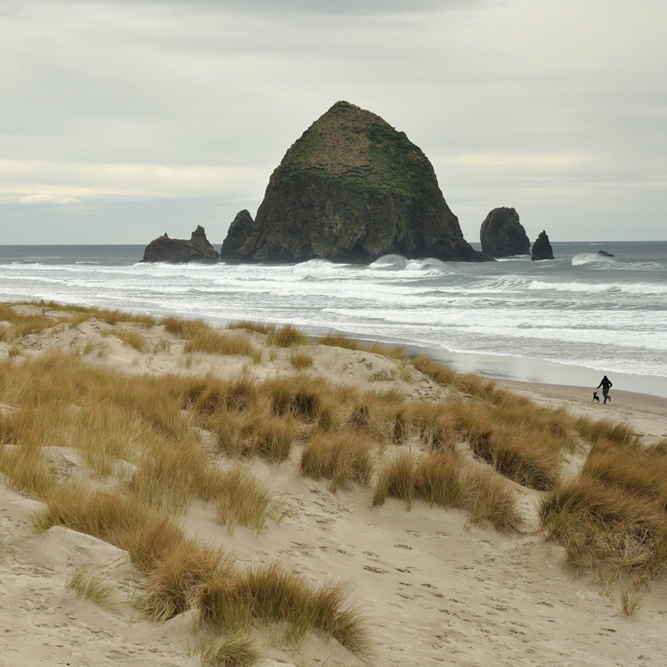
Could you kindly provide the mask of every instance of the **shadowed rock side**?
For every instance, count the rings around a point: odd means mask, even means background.
[[[530,254],[530,242],[524,228],[519,221],[519,216],[514,208],[501,207],[492,210],[481,225],[480,238],[483,252],[495,258],[499,258]]]
[[[219,254],[208,241],[203,227],[198,226],[191,236],[190,240],[170,239],[166,233],[162,236],[154,240],[145,248],[143,262],[149,262],[186,263],[190,262],[213,263],[219,262]]]
[[[550,260],[554,259],[553,251],[547,235],[545,231],[542,231],[536,240],[533,245],[531,258],[533,261]]]
[[[368,263],[385,254],[394,253],[410,257],[431,257],[455,261],[485,261],[491,258],[476,251],[464,240],[458,221],[446,204],[431,164],[422,151],[378,116],[346,102],[338,102],[309,128],[292,146],[272,175],[255,221],[245,210],[237,215],[222,246],[221,255],[222,260],[289,263],[321,258],[344,262]]]

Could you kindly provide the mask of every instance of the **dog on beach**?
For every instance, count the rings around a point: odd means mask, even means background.
[[[593,394],[593,402],[595,402],[599,403],[600,401],[597,391],[594,391]]]

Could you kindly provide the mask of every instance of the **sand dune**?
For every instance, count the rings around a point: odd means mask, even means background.
[[[509,534],[470,525],[463,510],[444,510],[416,500],[408,511],[404,502],[391,498],[381,507],[371,508],[371,491],[358,485],[332,494],[327,483],[301,477],[296,447],[287,462],[277,465],[257,458],[245,466],[288,505],[287,517],[261,534],[238,525],[230,534],[204,503],[197,502],[177,520],[183,529],[233,553],[241,563],[280,562],[309,579],[344,581],[366,618],[374,647],[370,664],[387,666],[578,665],[665,665],[667,590],[660,578],[642,596],[643,607],[630,618],[620,610],[618,587],[606,592],[593,575],[578,577],[563,567],[563,549],[543,541],[534,513],[541,492],[514,485],[527,523],[524,532]],[[190,653],[196,639],[192,611],[159,625],[143,619],[129,603],[142,581],[123,550],[95,538],[58,526],[36,535],[29,517],[43,505],[0,485],[0,665],[63,665],[99,667],[122,664],[168,666],[199,664]],[[249,364],[247,358],[184,352],[184,342],[158,326],[147,329],[131,323],[114,325],[120,329],[139,332],[147,342],[143,352],[108,331],[106,323],[93,319],[73,326],[31,334],[13,343],[12,357],[27,358],[59,349],[79,349],[88,363],[134,374],[177,373],[226,377],[243,372],[258,379],[296,375],[287,349],[263,350],[261,363]],[[314,361],[306,373],[364,390],[395,389],[412,398],[445,398],[449,392],[403,362],[365,351],[314,345],[307,348]],[[612,405],[591,404],[588,391],[575,388],[505,384],[546,407],[565,406],[572,414],[625,420],[649,444],[667,437],[667,401],[614,391]],[[282,645],[267,631],[260,633],[265,665],[356,665],[364,663],[331,640],[310,636],[298,650]],[[77,570],[95,573],[114,592],[107,607],[80,598],[65,584]],[[90,475],[76,448],[48,452],[50,462],[65,475]],[[247,332],[254,345],[266,346],[262,335]],[[11,344],[0,342],[0,357],[10,354]],[[52,311],[48,315],[58,321],[68,315]]]

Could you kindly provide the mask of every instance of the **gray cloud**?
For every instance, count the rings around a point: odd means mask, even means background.
[[[494,205],[515,205],[529,229],[547,226],[554,238],[664,238],[664,212],[667,208],[667,48],[660,29],[667,17],[664,2],[647,0],[630,12],[623,0],[609,0],[602,14],[593,0],[570,6],[511,0],[501,3],[441,2],[245,2],[0,2],[0,243],[30,241],[42,224],[42,235],[51,233],[48,221],[57,219],[62,242],[69,229],[90,243],[101,234],[96,222],[120,211],[142,229],[117,225],[117,242],[157,233],[188,234],[195,214],[184,215],[184,205],[165,206],[165,202],[188,202],[206,221],[217,220],[219,237],[239,207],[257,208],[269,175],[291,143],[334,102],[343,98],[375,112],[406,133],[432,159],[443,190],[469,239],[475,240],[481,221]]]

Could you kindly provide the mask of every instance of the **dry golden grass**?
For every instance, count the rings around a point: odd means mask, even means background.
[[[166,331],[187,341],[184,352],[190,354],[198,352],[230,356],[249,356],[255,358],[262,353],[251,344],[249,340],[241,335],[227,331],[216,329],[202,320],[186,320],[174,317],[168,317],[161,321]]]
[[[57,322],[50,318],[40,314],[36,315],[22,315],[17,312],[11,304],[0,303],[0,322],[7,322],[9,326],[0,327],[0,341],[10,343],[29,334],[39,333],[45,330],[56,326]]]
[[[620,593],[620,597],[621,609],[626,616],[635,616],[639,610],[643,605],[643,601],[641,597],[637,592],[627,588],[625,588]]]
[[[406,501],[409,509],[415,497],[435,505],[468,509],[470,523],[480,525],[490,525],[500,531],[506,532],[520,530],[525,523],[516,506],[516,496],[506,480],[490,470],[471,465],[450,451],[435,451],[420,460],[410,452],[401,453],[382,469],[377,477],[373,499],[373,506],[382,505],[389,495]]]
[[[275,325],[259,321],[244,320],[230,323],[227,327],[229,329],[243,329],[262,334],[267,335],[275,330]]]
[[[487,402],[458,400],[447,404],[445,408],[456,426],[457,431],[468,441],[473,452],[478,458],[492,465],[498,472],[522,485],[541,490],[551,489],[559,481],[561,453],[564,448],[571,448],[571,438],[554,434],[554,428],[543,417],[535,407],[537,417],[531,417],[531,406],[525,407],[520,419],[515,419],[508,410]]]
[[[203,327],[195,332],[191,338],[189,338],[185,348],[185,353],[190,353],[201,352],[205,353],[232,356],[255,356],[256,350],[246,338],[233,334],[217,331],[213,329]]]
[[[166,447],[155,453],[146,452],[139,462],[135,471],[128,484],[129,491],[146,504],[172,512],[185,512],[194,498],[210,496],[208,470],[210,465],[205,451],[191,442],[182,444],[180,442]]]
[[[281,417],[268,416],[262,420],[252,420],[253,430],[246,440],[246,447],[243,455],[254,455],[258,453],[277,463],[283,462],[289,458],[297,430],[296,423],[289,414]]]
[[[388,495],[405,501],[411,507],[415,494],[416,478],[416,460],[412,452],[407,451],[397,454],[390,463],[384,466],[378,475],[373,496],[372,506],[383,505]]]
[[[261,656],[255,641],[247,633],[242,632],[226,637],[218,637],[210,638],[199,643],[194,652],[199,658],[202,667],[252,667],[260,661]]]
[[[645,450],[638,448],[630,449],[616,446],[608,441],[600,440],[591,450],[586,460],[582,473],[586,477],[597,480],[608,486],[619,488],[635,496],[654,500],[661,503],[667,508],[667,459],[660,453],[653,449]]]
[[[159,324],[158,320],[150,315],[116,310],[111,310],[92,307],[83,308],[75,306],[69,306],[50,302],[46,307],[50,309],[72,313],[71,323],[73,327],[77,324],[94,318],[102,321],[110,325],[114,325],[120,323],[129,323],[138,324],[145,328],[150,328]]]
[[[77,598],[81,598],[89,600],[98,605],[108,608],[114,608],[114,589],[100,577],[96,575],[87,568],[83,567],[77,569],[66,582],[66,587],[74,590]]]
[[[419,439],[430,449],[451,449],[456,441],[456,421],[451,412],[444,409],[442,404],[430,402],[414,402],[409,405],[402,422],[408,422],[416,428]]]
[[[459,392],[459,400],[434,401],[406,400],[399,391],[380,393],[333,386],[309,373],[259,382],[244,376],[228,382],[211,377],[130,377],[89,367],[76,355],[51,354],[35,359],[9,359],[0,364],[0,402],[12,406],[0,418],[0,452],[0,470],[14,488],[44,500],[48,506],[37,522],[43,528],[58,524],[105,539],[129,551],[134,564],[148,576],[144,609],[154,618],[164,618],[196,605],[206,626],[247,630],[259,622],[288,622],[295,636],[311,630],[324,632],[349,647],[365,644],[357,617],[344,603],[339,587],[318,588],[281,569],[242,571],[213,549],[190,542],[169,517],[197,499],[210,504],[228,530],[241,523],[259,533],[282,518],[286,509],[244,469],[219,467],[197,428],[217,435],[221,451],[236,456],[262,456],[277,464],[289,458],[294,441],[305,442],[299,464],[304,475],[331,480],[333,490],[355,483],[369,484],[379,456],[392,445],[405,444],[379,472],[374,487],[374,504],[382,504],[387,496],[468,510],[470,522],[509,531],[522,528],[514,490],[503,477],[546,492],[539,511],[545,536],[564,545],[569,563],[579,569],[618,572],[645,579],[665,572],[667,559],[667,443],[643,449],[627,424],[572,418],[563,411],[548,410],[472,376],[463,376],[421,357],[413,365],[439,383]],[[134,464],[134,471],[115,492],[98,493],[57,476],[40,451],[43,446],[77,448],[96,475],[117,475],[123,461]],[[170,318],[164,328],[187,340],[247,340],[234,332],[215,331],[206,324]],[[593,446],[579,478],[565,484],[558,483],[562,450],[573,451],[583,438]],[[296,329],[242,326],[273,338],[273,344],[289,347],[306,341]],[[9,313],[12,336],[54,325],[52,318],[25,318]],[[466,461],[455,452],[464,439],[478,458],[494,468]],[[300,613],[293,611],[298,596],[291,588],[293,580],[309,591]],[[129,320],[120,314],[106,314],[109,325]],[[90,314],[73,310],[71,323]],[[295,349],[289,357],[297,359],[307,352]],[[632,612],[634,598],[628,593],[627,609]],[[156,323],[145,317],[145,327]]]
[[[638,440],[630,427],[626,424],[607,419],[595,421],[582,416],[581,418],[574,420],[574,426],[581,436],[593,444],[603,439],[618,445],[633,446],[637,444]]]
[[[468,507],[470,523],[480,525],[490,524],[497,530],[507,532],[521,529],[524,525],[524,520],[517,508],[515,495],[507,480],[487,469],[480,469],[468,468],[465,472],[462,482],[465,490],[466,503]]]
[[[594,479],[582,476],[548,493],[540,505],[540,519],[547,539],[561,544],[565,549],[568,563],[577,570],[609,570],[622,573],[637,573],[651,577],[660,575],[667,566],[667,518],[661,505],[642,497],[635,496],[620,488],[608,486]]]
[[[420,355],[411,362],[415,368],[438,384],[445,387],[452,387],[465,394],[488,400],[492,400],[496,391],[494,381],[472,374],[459,374],[452,369],[436,362],[425,355]]]
[[[184,539],[180,530],[146,506],[138,499],[126,496],[119,492],[96,493],[76,483],[70,482],[60,486],[47,497],[45,510],[35,517],[35,525],[40,530],[46,530],[54,525],[60,525],[102,539],[128,551],[133,562],[144,567],[149,567],[160,559],[179,542]]]
[[[47,497],[55,486],[54,477],[46,461],[39,451],[16,446],[12,447],[0,447],[0,472],[7,477],[9,488],[39,498]]]
[[[147,616],[153,620],[162,622],[186,611],[195,605],[199,587],[214,576],[229,577],[234,568],[234,563],[231,557],[219,550],[202,543],[190,540],[181,540],[159,560],[149,574],[144,585],[145,590],[136,603],[138,608]]]
[[[578,420],[576,427],[594,442],[580,475],[574,480],[557,488],[545,497],[540,508],[540,517],[547,538],[565,546],[567,561],[577,569],[607,570],[616,574],[634,574],[651,579],[667,570],[667,460],[661,452],[653,448],[643,449],[637,443],[636,436],[624,425],[606,421],[599,423]]]
[[[131,330],[112,328],[107,328],[101,333],[106,336],[111,335],[115,337],[134,348],[136,350],[142,353],[146,351],[148,346],[146,338],[142,335],[135,331]]]
[[[392,359],[400,361],[408,361],[409,356],[405,347],[403,346],[395,346],[385,345],[378,342],[373,342],[365,348],[368,352],[373,353]]]
[[[446,387],[451,386],[455,386],[456,379],[458,374],[451,368],[436,362],[426,355],[420,355],[411,362],[415,368],[438,384]]]
[[[450,451],[437,451],[423,458],[417,466],[415,478],[416,494],[431,505],[438,505],[442,507],[461,507],[465,505],[464,481],[462,475],[464,465],[460,457]]]
[[[312,367],[314,359],[312,355],[302,350],[296,350],[291,352],[290,357],[290,362],[293,367],[297,370],[303,370]]]
[[[274,346],[286,348],[308,344],[308,337],[297,329],[292,324],[287,324],[280,328],[271,330],[268,332],[267,343]]]
[[[347,603],[343,587],[328,584],[316,586],[276,564],[269,564],[252,567],[234,576],[213,577],[199,588],[197,603],[201,624],[206,628],[227,631],[239,631],[250,627],[257,622],[279,622],[289,625],[292,635],[297,638],[312,630],[318,631],[333,638],[350,651],[362,657],[368,655],[369,641],[365,625],[357,610]]]
[[[350,338],[342,334],[330,333],[320,337],[316,341],[316,343],[321,345],[353,350],[360,350],[362,347],[359,341]]]
[[[246,526],[259,534],[265,530],[269,521],[279,522],[286,516],[288,509],[286,504],[277,500],[247,471],[239,467],[230,470],[221,472],[219,486],[215,499],[217,516],[226,527],[231,531],[236,524]]]
[[[273,416],[285,416],[289,415],[296,419],[309,423],[315,421],[318,417],[325,399],[331,388],[329,384],[316,378],[314,379],[300,374],[295,377],[274,379],[267,380],[262,384],[260,393],[269,401]]]
[[[323,478],[331,480],[330,490],[335,491],[339,488],[347,488],[352,481],[362,484],[368,484],[372,475],[374,467],[374,444],[368,438],[356,431],[349,429],[335,433],[316,433],[303,450],[300,463],[302,474],[317,480]]]

